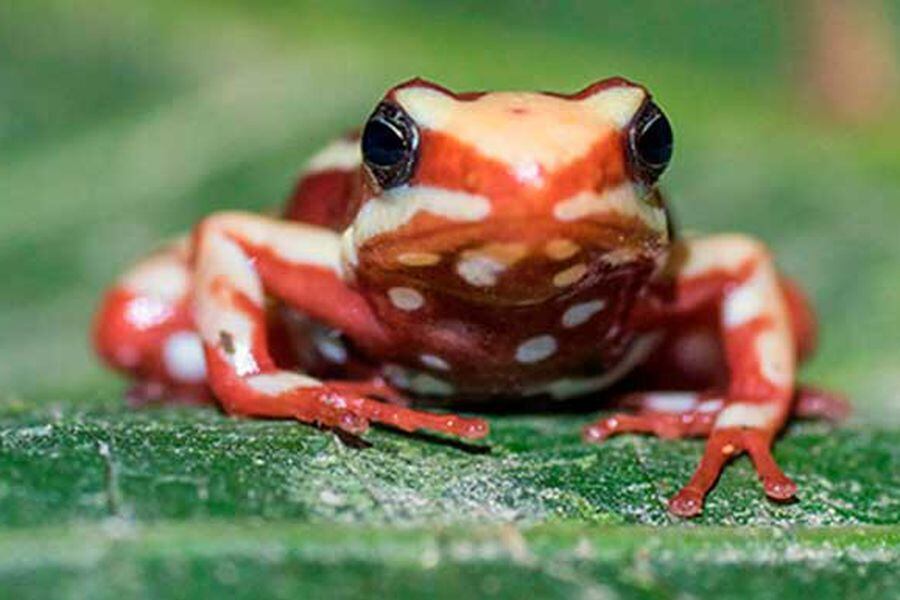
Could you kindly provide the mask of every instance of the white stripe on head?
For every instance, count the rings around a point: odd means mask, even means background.
[[[554,216],[561,221],[572,221],[587,217],[613,214],[628,218],[637,218],[654,231],[663,232],[667,230],[667,220],[665,212],[662,208],[651,205],[637,196],[635,186],[628,181],[598,194],[594,192],[585,191],[558,202],[554,206]]]
[[[619,129],[623,129],[632,119],[647,98],[646,92],[641,87],[625,85],[619,85],[603,89],[581,100],[582,104],[615,124]]]
[[[356,247],[360,246],[372,237],[398,229],[410,221],[420,212],[428,213],[454,221],[467,222],[481,221],[491,213],[491,201],[484,196],[446,190],[428,186],[406,186],[385,191],[380,197],[372,198],[362,206],[352,226],[352,234]]]

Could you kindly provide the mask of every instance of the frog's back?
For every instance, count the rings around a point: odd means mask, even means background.
[[[344,229],[350,222],[357,208],[362,175],[360,167],[361,161],[359,133],[355,132],[335,140],[313,155],[301,172],[298,180],[285,206],[284,214],[288,219],[316,225],[339,231]]]

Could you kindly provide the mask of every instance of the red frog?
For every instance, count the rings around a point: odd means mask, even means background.
[[[142,393],[214,398],[229,415],[293,419],[358,434],[375,422],[407,431],[425,429],[474,439],[489,433],[486,421],[411,408],[408,398],[506,403],[593,396],[614,385],[629,412],[605,417],[585,428],[584,439],[594,443],[621,432],[708,437],[706,451],[694,476],[670,501],[670,511],[681,516],[695,516],[728,459],[748,452],[768,496],[782,501],[794,497],[797,487],[774,462],[770,448],[792,412],[830,416],[843,411],[839,398],[796,385],[796,365],[814,346],[815,328],[812,312],[796,286],[778,272],[764,244],[746,235],[678,236],[656,183],[671,159],[673,143],[671,124],[643,86],[612,77],[572,94],[512,92],[457,93],[418,78],[389,89],[359,133],[339,139],[311,158],[281,218],[244,212],[219,212],[201,220],[190,236],[174,241],[129,270],[106,295],[93,330],[96,349],[108,364],[135,379]]]

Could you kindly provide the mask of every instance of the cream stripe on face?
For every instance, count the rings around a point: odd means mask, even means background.
[[[364,204],[348,233],[358,247],[374,236],[396,230],[410,221],[420,212],[425,212],[454,221],[467,222],[481,221],[491,213],[491,204],[489,199],[483,196],[446,190],[427,186],[408,186],[385,191],[380,197],[373,198]]]
[[[360,141],[358,140],[339,139],[332,142],[312,157],[303,171],[307,174],[331,170],[352,170],[362,163]]]
[[[420,127],[447,133],[465,144],[475,147],[486,157],[509,164],[526,179],[540,169],[551,171],[582,156],[609,131],[623,128],[645,100],[646,95],[642,88],[624,85],[602,90],[584,99],[572,100],[538,93],[522,92],[497,92],[484,95],[474,100],[461,101],[430,87],[409,87],[398,90],[394,97]]]
[[[655,231],[665,232],[667,228],[665,211],[661,208],[653,206],[636,196],[634,184],[624,183],[599,194],[592,192],[582,192],[556,203],[553,211],[556,218],[561,221],[572,221],[587,217],[613,214],[636,218]]]

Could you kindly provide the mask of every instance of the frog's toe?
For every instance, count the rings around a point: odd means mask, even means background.
[[[670,512],[677,516],[687,518],[693,517],[699,515],[702,511],[705,492],[691,488],[685,488],[669,500],[669,508]]]
[[[773,436],[771,432],[766,430],[748,428],[741,432],[741,442],[744,449],[748,452],[763,486],[766,495],[774,500],[783,501],[791,500],[797,492],[797,485],[788,477],[783,472],[774,459],[771,453],[771,443]]]
[[[624,433],[636,433],[651,434],[664,439],[674,439],[707,435],[711,429],[714,421],[714,414],[697,411],[689,411],[682,413],[669,413],[647,412],[635,415],[623,413],[619,413],[601,419],[585,427],[583,431],[583,439],[590,443],[599,443],[611,436]]]
[[[453,414],[440,414],[409,408],[410,400],[382,381],[377,379],[370,381],[328,381],[329,387],[353,398],[347,404],[347,409],[353,414],[372,422],[410,432],[418,430],[426,430],[469,439],[477,439],[486,436],[489,431],[489,425],[483,419],[464,417]]]

